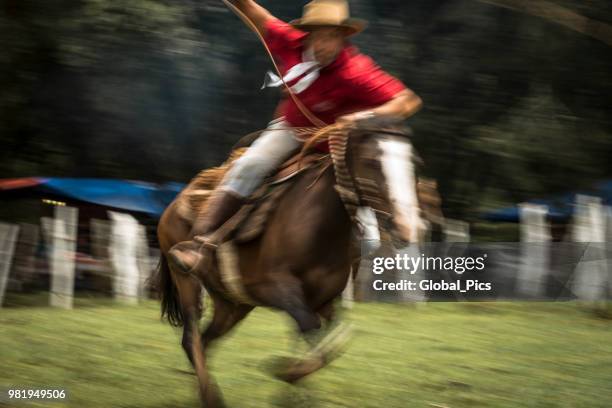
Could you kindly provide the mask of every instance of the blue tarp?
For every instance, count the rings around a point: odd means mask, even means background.
[[[27,187],[43,192],[77,200],[120,209],[145,213],[154,216],[159,216],[185,185],[180,183],[168,183],[160,185],[146,182],[114,179],[72,178],[36,178],[37,184],[31,183]]]
[[[33,188],[44,192],[95,204],[144,213],[154,216],[159,217],[167,206],[186,185],[182,183],[173,182],[160,185],[147,182],[113,179],[72,178],[25,178],[21,179],[0,179],[0,192],[20,188]],[[576,194],[583,194],[601,197],[605,205],[612,205],[612,180],[597,184],[594,189],[566,194],[555,198],[534,200],[528,202],[549,206],[549,218],[560,220],[568,218],[573,214],[575,198]],[[491,221],[504,222],[519,222],[519,211],[518,206],[511,206],[484,213],[481,218]]]
[[[572,216],[575,208],[574,204],[576,195],[581,194],[600,197],[604,205],[612,205],[612,180],[597,184],[592,190],[575,192],[567,194],[550,199],[540,199],[527,201],[530,203],[545,205],[549,207],[549,218],[552,220],[564,220]],[[491,221],[502,222],[519,222],[519,210],[518,206],[511,206],[484,213],[481,218]]]
[[[47,180],[42,187],[50,192],[82,201],[133,211],[147,213],[154,216],[160,216],[166,207],[174,198],[180,190],[174,183],[168,186],[136,181],[107,179],[53,178]]]

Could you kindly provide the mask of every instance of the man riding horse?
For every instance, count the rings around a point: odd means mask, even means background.
[[[268,128],[232,166],[209,200],[206,211],[198,216],[191,230],[191,241],[184,241],[175,245],[169,253],[176,265],[186,272],[192,270],[202,258],[201,247],[215,248],[217,244],[212,233],[232,217],[267,176],[304,143],[291,128],[313,126],[312,119],[303,111],[311,112],[324,123],[350,127],[360,120],[377,117],[405,119],[417,112],[422,106],[422,100],[400,81],[384,71],[349,42],[350,37],[359,33],[366,27],[367,22],[349,17],[348,3],[344,0],[314,0],[305,6],[303,18],[286,23],[276,18],[253,0],[231,0],[232,4],[253,23],[258,32],[264,36],[266,44],[279,66],[283,79],[277,79],[269,86],[279,86],[284,82],[294,95],[281,101],[277,111],[281,116],[270,123]]]

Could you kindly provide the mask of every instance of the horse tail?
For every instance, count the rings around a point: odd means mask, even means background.
[[[177,288],[171,276],[171,271],[166,257],[162,254],[160,258],[154,280],[161,303],[161,316],[162,318],[166,317],[170,325],[177,327],[183,326],[184,319],[183,312],[181,307]]]

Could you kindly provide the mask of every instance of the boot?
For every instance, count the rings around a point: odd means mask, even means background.
[[[213,194],[204,213],[199,215],[194,224],[190,234],[193,240],[181,242],[173,246],[169,252],[169,255],[174,263],[182,270],[187,273],[196,267],[203,257],[201,250],[203,246],[210,249],[215,249],[217,244],[210,235],[229,220],[242,206],[246,200],[235,193],[224,190],[217,190]]]

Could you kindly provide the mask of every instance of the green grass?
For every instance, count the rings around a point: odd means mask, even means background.
[[[230,407],[450,407],[557,407],[592,408],[612,406],[612,323],[585,312],[574,304],[549,303],[497,304],[484,303],[450,304],[436,303],[416,307],[384,304],[359,304],[348,316],[355,326],[355,335],[349,350],[329,367],[307,379],[298,387],[287,385],[267,375],[262,368],[271,358],[288,350],[292,343],[292,324],[284,315],[266,310],[255,310],[236,331],[216,345],[211,354],[211,369]],[[4,406],[27,407],[194,407],[198,405],[194,377],[180,372],[189,368],[180,346],[180,333],[159,321],[157,303],[149,302],[137,307],[117,306],[108,300],[77,302],[76,310],[66,311],[40,307],[0,309],[0,385],[26,387],[65,387],[71,396],[65,403],[22,403]]]

